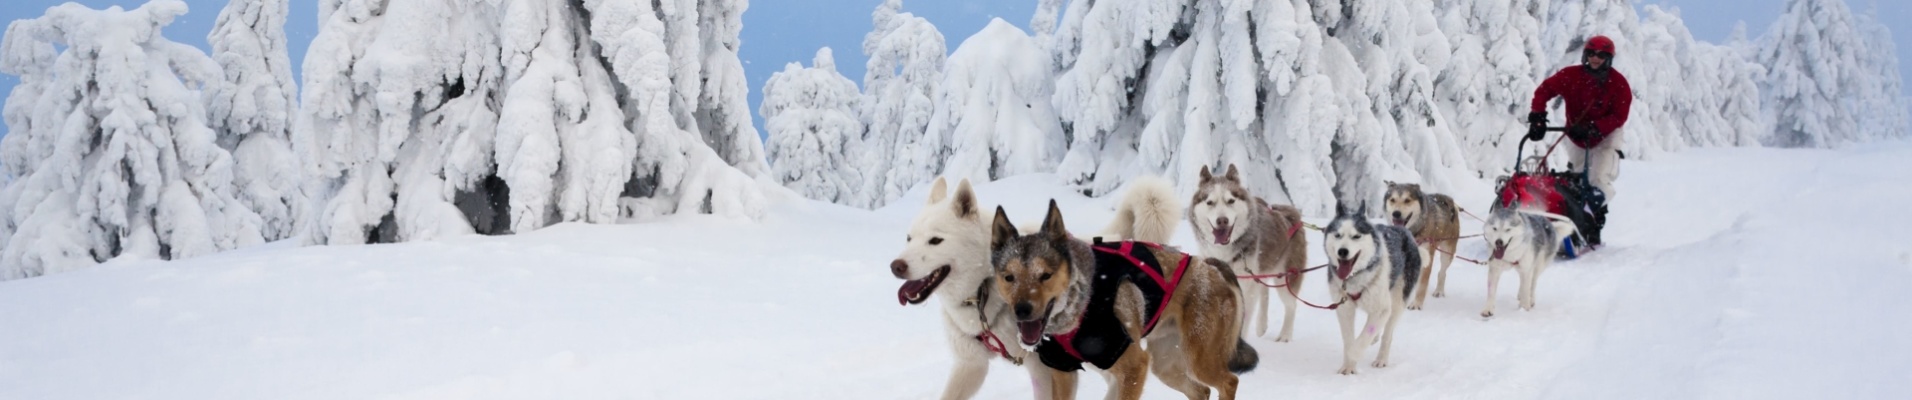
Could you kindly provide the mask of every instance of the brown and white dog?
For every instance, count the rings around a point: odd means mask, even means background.
[[[1424,193],[1419,184],[1402,184],[1386,181],[1388,187],[1384,199],[1386,213],[1393,225],[1407,228],[1417,240],[1423,262],[1421,275],[1415,288],[1416,296],[1406,307],[1410,310],[1418,310],[1422,308],[1429,291],[1429,281],[1434,263],[1437,258],[1441,261],[1438,281],[1432,291],[1434,298],[1443,297],[1447,272],[1454,259],[1459,236],[1459,209],[1451,197],[1441,194]]]
[[[1291,340],[1297,303],[1293,293],[1298,293],[1303,280],[1302,270],[1306,267],[1306,235],[1301,233],[1301,213],[1290,205],[1272,205],[1249,193],[1243,185],[1237,168],[1232,163],[1221,177],[1214,177],[1205,167],[1201,172],[1199,184],[1186,213],[1186,218],[1192,226],[1203,255],[1225,261],[1243,275],[1284,275],[1269,282],[1284,282],[1277,291],[1286,308],[1280,332],[1274,341],[1285,342]],[[1253,333],[1244,330],[1243,336],[1257,337],[1266,335],[1269,287],[1248,279],[1241,279],[1240,286],[1245,298],[1244,329],[1249,316],[1255,321]]]
[[[1109,382],[1109,399],[1139,399],[1147,375],[1152,371],[1162,382],[1192,398],[1206,399],[1212,387],[1225,400],[1234,399],[1239,380],[1236,374],[1250,370],[1259,362],[1255,350],[1239,338],[1240,300],[1233,272],[1221,261],[1185,254],[1172,247],[1142,242],[1089,243],[1075,238],[1065,228],[1061,212],[1052,201],[1039,231],[1022,236],[999,206],[992,226],[991,260],[997,295],[1012,308],[1021,344],[1032,348],[1043,364],[1052,369],[1048,378],[1037,378],[1038,398],[1073,399],[1078,372],[1085,361],[1104,372]]]

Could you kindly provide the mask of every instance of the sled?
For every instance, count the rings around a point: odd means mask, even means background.
[[[1592,185],[1586,173],[1550,169],[1546,161],[1552,150],[1530,160],[1525,160],[1524,147],[1527,140],[1522,139],[1517,147],[1515,168],[1512,175],[1501,177],[1496,184],[1496,196],[1492,209],[1514,207],[1522,209],[1543,211],[1564,216],[1572,220],[1576,228],[1576,234],[1563,239],[1559,257],[1570,259],[1576,258],[1601,245],[1601,232],[1606,221],[1607,209],[1604,192]],[[1547,127],[1547,132],[1565,132],[1565,127]],[[1557,146],[1563,137],[1555,141],[1553,146]]]

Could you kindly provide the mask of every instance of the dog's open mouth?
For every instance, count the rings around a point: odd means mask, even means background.
[[[1492,257],[1489,259],[1503,259],[1507,246],[1506,242],[1497,240],[1493,243],[1492,250]]]
[[[1334,272],[1340,279],[1346,279],[1352,272],[1359,255],[1358,252],[1352,256],[1336,260],[1337,265]]]
[[[1043,336],[1048,318],[1046,314],[1033,320],[1017,322],[1017,327],[1019,331],[1019,337],[1023,345],[1030,346],[1034,346],[1038,344]]]
[[[1231,241],[1232,227],[1230,224],[1222,223],[1220,224],[1216,224],[1212,231],[1213,239],[1217,245],[1229,245]]]
[[[927,276],[920,279],[908,280],[898,289],[898,299],[900,305],[918,304],[927,299],[946,277],[952,267],[945,265],[933,271]]]
[[[1409,219],[1405,217],[1393,217],[1391,220],[1394,225],[1404,227],[1408,225]]]

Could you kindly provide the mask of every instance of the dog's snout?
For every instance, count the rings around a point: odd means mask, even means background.
[[[1346,248],[1342,248],[1337,250],[1337,254],[1339,257],[1346,258],[1348,255],[1348,251]]]
[[[1394,218],[1402,218],[1402,214],[1398,211],[1394,211],[1392,214]]]
[[[899,258],[891,263],[890,268],[895,277],[903,279],[907,279],[908,269],[908,264]]]
[[[1019,320],[1028,320],[1033,312],[1033,305],[1027,302],[1020,302],[1014,305],[1014,310],[1015,314]]]

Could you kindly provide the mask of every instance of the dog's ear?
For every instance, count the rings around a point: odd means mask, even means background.
[[[1234,182],[1240,182],[1240,176],[1239,171],[1236,166],[1237,165],[1231,163],[1228,167],[1227,171],[1224,175],[1223,180]]]
[[[1007,215],[1003,207],[998,206],[996,210],[993,222],[991,228],[991,253],[999,251],[1010,241],[1018,237],[1018,231]]]
[[[1200,168],[1199,177],[1199,183],[1206,183],[1211,181],[1214,179],[1209,167],[1204,166]]]
[[[1066,237],[1068,233],[1064,225],[1063,216],[1055,200],[1051,198],[1047,214],[1041,226],[1041,232],[1052,237]]]
[[[961,218],[972,218],[978,216],[980,211],[978,207],[975,194],[967,178],[964,178],[958,184],[954,196],[954,200],[952,206],[956,215]]]
[[[1394,182],[1390,180],[1384,180],[1384,184],[1389,188],[1391,189],[1398,185]]]
[[[1337,217],[1349,215],[1348,210],[1345,204],[1339,201],[1337,201],[1335,205],[1335,214]]]
[[[928,204],[935,204],[941,201],[947,197],[947,183],[944,177],[938,177],[932,184],[928,200]]]
[[[1354,215],[1365,218],[1369,215],[1368,210],[1368,204],[1366,200],[1362,200]]]

